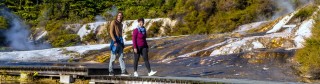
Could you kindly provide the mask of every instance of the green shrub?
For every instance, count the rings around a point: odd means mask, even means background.
[[[306,7],[302,9],[297,13],[294,15],[294,18],[300,18],[300,21],[304,21],[306,19],[311,16],[317,7],[315,6],[309,6],[307,7]]]
[[[146,16],[144,15],[148,15],[148,11],[145,10],[147,10],[145,6],[134,6],[126,8],[126,10],[124,12],[124,18],[136,19],[141,18]]]
[[[235,9],[237,5],[237,1],[236,3],[237,0],[218,0],[217,3],[217,9],[220,11],[229,11]]]
[[[145,21],[145,25],[148,25],[152,22],[150,20],[146,22]],[[130,24],[130,26],[131,26],[131,25]]]
[[[80,37],[76,34],[68,34],[64,35],[61,35],[59,36],[55,39],[51,40],[51,43],[53,47],[63,47],[74,46],[78,44],[79,42],[80,44]]]
[[[173,28],[172,31],[173,32],[169,34],[173,36],[184,35],[189,34],[191,32],[189,28],[184,25],[180,20]]]
[[[178,18],[179,22],[178,26],[174,26],[178,30],[173,30],[172,35],[185,34],[204,34],[215,33],[228,32],[232,31],[239,26],[243,24],[254,22],[258,20],[262,17],[265,18],[271,17],[275,11],[275,6],[268,0],[234,0],[212,1],[208,0],[204,1],[188,0],[179,0],[176,2],[176,6],[171,14],[169,11],[168,16],[169,16],[173,18]]]
[[[71,32],[67,30],[59,29],[54,29],[56,30],[49,31],[48,36],[48,40],[51,41],[55,39],[59,36],[62,35],[71,34]]]
[[[243,24],[250,23],[255,21],[260,17],[265,17],[273,15],[264,12],[274,12],[269,10],[275,10],[271,8],[268,7],[273,5],[265,3],[270,3],[271,2],[263,1],[255,1],[258,3],[252,4],[251,4],[244,9],[242,10],[233,10],[225,12],[220,11],[215,15],[210,17],[210,18],[207,23],[208,23],[208,26],[210,33],[228,32],[232,31],[239,26]],[[267,15],[264,15],[265,14]]]
[[[82,42],[87,43],[88,43],[95,42],[93,43],[97,42],[97,38],[95,33],[92,31],[90,33],[83,37]]]
[[[108,43],[110,41],[111,37],[110,38],[109,34],[108,30],[109,31],[110,22],[108,22],[102,26],[106,27],[104,28],[103,28],[102,32],[97,35],[97,39],[100,40],[104,41],[101,43]]]
[[[306,42],[305,48],[301,49],[296,52],[296,56],[295,58],[301,65],[298,70],[300,70],[303,75],[314,74],[318,76],[320,76],[320,74],[315,74],[319,72],[313,72],[315,71],[313,70],[317,70],[319,71],[320,69],[320,50],[319,52],[320,46],[320,40],[318,39],[310,38],[312,39],[308,39]]]
[[[6,19],[2,16],[0,16],[0,29],[8,29],[9,25]]]
[[[314,0],[315,3],[319,5],[320,4],[320,0]]]
[[[168,36],[169,35],[173,32],[172,29],[173,28],[169,25],[167,23],[164,27],[164,35]]]
[[[87,17],[82,19],[81,22],[83,24],[89,23],[94,21],[94,16],[91,15]]]
[[[294,58],[300,65],[298,69],[301,73],[303,75],[310,75],[314,76],[311,78],[314,78],[319,79],[320,75],[319,73],[320,67],[320,33],[320,17],[317,17],[316,22],[313,29],[312,30],[312,37],[306,40],[304,47],[305,45],[305,47],[301,49],[297,50],[296,54]]]
[[[89,25],[86,25],[86,30],[90,30],[91,29]]]
[[[55,47],[62,47],[73,46],[79,43],[80,41],[80,37],[76,34],[71,34],[74,33],[68,30],[62,29],[55,29],[50,31],[49,32],[47,38],[47,39],[52,46]]]
[[[52,20],[54,21],[50,21],[46,24],[45,29],[46,31],[50,31],[59,29],[63,27],[63,22],[62,21],[58,21]]]
[[[132,34],[133,30],[132,30],[125,32],[126,36],[125,40],[126,38],[127,42],[128,40],[132,40]]]
[[[152,24],[147,31],[147,37],[158,37],[156,36],[160,35],[161,31],[160,33],[160,27],[161,27],[163,22],[161,21],[156,22],[152,23]]]
[[[103,30],[102,33],[97,35],[97,39],[103,40],[104,42],[102,43],[108,43],[111,38],[108,33],[109,33],[108,30]]]

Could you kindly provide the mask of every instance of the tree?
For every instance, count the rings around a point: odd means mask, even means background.
[[[7,20],[2,16],[0,16],[0,30],[3,29],[8,29],[9,26]]]

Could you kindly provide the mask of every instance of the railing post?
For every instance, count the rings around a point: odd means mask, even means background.
[[[25,72],[20,72],[20,81],[23,82],[27,82],[33,80],[33,77],[29,74],[31,73]]]
[[[68,75],[60,75],[60,83],[66,83],[64,84],[74,83],[75,81],[73,77],[74,76]]]

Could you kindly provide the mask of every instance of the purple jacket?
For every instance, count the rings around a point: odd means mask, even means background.
[[[136,50],[138,46],[139,47],[148,47],[147,41],[146,40],[147,34],[146,33],[144,34],[140,32],[139,32],[138,28],[137,28],[133,30],[132,40],[133,46]]]

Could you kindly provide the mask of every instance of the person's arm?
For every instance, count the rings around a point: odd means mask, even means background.
[[[132,38],[133,48],[136,49],[137,49],[137,32],[138,34],[137,29],[134,29],[133,32]]]
[[[112,21],[110,26],[109,29],[110,29],[109,32],[112,40],[116,43],[116,40],[114,34],[115,26],[114,28],[115,24],[115,21]]]

